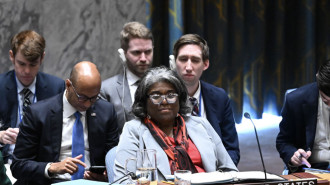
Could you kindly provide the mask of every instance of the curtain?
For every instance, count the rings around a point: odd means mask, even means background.
[[[155,39],[154,65],[168,65],[168,55],[172,53],[173,44],[182,34],[193,33],[199,34],[207,41],[210,48],[210,67],[203,73],[202,80],[213,84],[226,90],[231,99],[236,122],[240,122],[244,111],[250,112],[252,118],[261,118],[263,112],[279,115],[283,104],[284,94],[287,89],[296,88],[305,84],[315,81],[315,75],[321,63],[330,58],[330,0],[324,0],[160,0],[146,0],[147,8],[148,26],[152,29]]]

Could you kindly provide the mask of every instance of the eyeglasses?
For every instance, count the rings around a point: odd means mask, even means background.
[[[79,102],[86,102],[88,99],[91,103],[95,103],[99,98],[97,94],[96,96],[90,98],[86,96],[82,95],[79,95],[76,91],[71,81],[72,80],[69,80],[72,87],[77,97]]]
[[[163,95],[157,94],[152,94],[147,96],[150,98],[150,99],[152,103],[157,105],[161,104],[161,101],[162,103],[165,98],[168,104],[172,104],[176,102],[178,98],[178,94],[176,93],[168,93],[170,94]]]

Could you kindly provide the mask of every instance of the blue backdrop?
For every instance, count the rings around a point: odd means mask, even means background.
[[[152,30],[155,37],[155,65],[168,65],[168,55],[172,53],[173,44],[182,34],[191,33],[197,33],[206,39],[210,48],[210,68],[204,72],[202,79],[208,82],[223,88],[228,92],[232,102],[236,122],[241,122],[242,112],[249,111],[253,118],[260,118],[263,112],[279,115],[283,102],[284,94],[287,89],[298,87],[315,80],[315,75],[319,65],[329,58],[330,46],[330,0],[324,0],[192,0],[146,0],[148,25]]]

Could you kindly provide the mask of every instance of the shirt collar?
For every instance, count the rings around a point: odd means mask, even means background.
[[[139,79],[140,81],[140,78],[134,74],[128,69],[126,69],[126,75],[129,86],[131,86],[135,84]]]
[[[31,84],[30,86],[26,87],[17,79],[16,75],[15,74],[15,78],[17,86],[17,93],[21,93],[21,91],[25,88],[29,88],[32,93],[35,94],[36,89],[35,84],[36,86],[36,78],[34,78],[34,80]]]
[[[199,80],[198,88],[194,95],[192,96],[195,98],[196,98],[198,103],[199,103],[199,99],[201,92],[201,87],[200,82]]]
[[[78,111],[68,102],[66,95],[67,91],[68,90],[65,90],[63,96],[63,118],[67,118],[71,116],[76,112]],[[82,111],[84,112],[80,112],[84,117],[86,113],[86,112],[87,111]]]

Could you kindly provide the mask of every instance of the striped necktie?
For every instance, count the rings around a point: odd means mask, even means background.
[[[199,114],[199,109],[197,99],[193,97],[190,97],[189,99],[193,107],[191,115],[192,114],[194,116],[198,116]]]
[[[23,115],[25,114],[26,110],[26,109],[31,103],[30,99],[30,95],[32,94],[31,90],[28,88],[24,88],[22,91],[24,99],[23,100]]]

